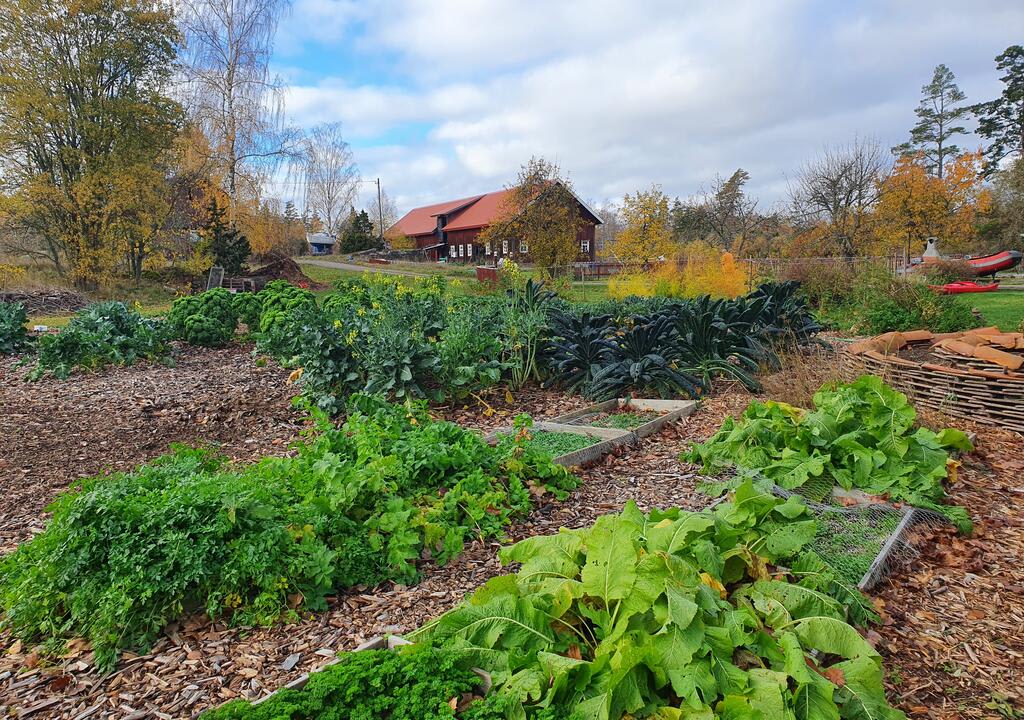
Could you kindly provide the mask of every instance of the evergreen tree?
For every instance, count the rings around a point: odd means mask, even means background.
[[[225,209],[220,206],[215,199],[211,199],[208,209],[208,218],[206,226],[202,230],[201,235],[209,251],[214,257],[214,264],[223,267],[227,276],[240,274],[244,263],[251,253],[251,249],[248,239],[235,227],[226,221]]]
[[[961,104],[967,97],[957,86],[954,74],[943,63],[935,67],[932,81],[922,87],[922,100],[915,111],[918,121],[911,130],[910,141],[894,148],[894,152],[904,156],[921,153],[925,158],[928,172],[941,179],[946,162],[960,154],[960,148],[950,141],[955,136],[965,134],[967,129],[958,123],[970,112],[971,108]]]
[[[990,175],[998,170],[1000,161],[1011,155],[1024,156],[1024,46],[1013,45],[996,57],[997,70],[1005,72],[1000,79],[1004,84],[1004,89],[998,99],[976,105],[972,109],[979,119],[977,133],[991,143],[985,152],[987,164],[986,171]]]
[[[366,211],[356,212],[352,207],[340,238],[340,251],[344,253],[351,253],[374,248],[379,244],[374,232],[373,225]]]
[[[993,203],[987,219],[980,229],[980,233],[992,251],[1016,249],[1024,251],[1024,155],[1020,155],[1011,163],[994,174],[992,178],[992,189]]]
[[[286,220],[292,223],[299,223],[300,219],[295,206],[291,199],[285,202],[284,212],[284,216]]]

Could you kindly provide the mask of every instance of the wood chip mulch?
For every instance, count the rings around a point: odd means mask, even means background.
[[[129,367],[110,366],[92,373],[75,372],[66,382],[51,377],[35,382],[24,382],[27,367],[18,367],[13,358],[0,358],[0,530],[0,555],[13,550],[19,542],[42,530],[46,517],[41,513],[57,494],[76,480],[102,472],[126,470],[166,452],[171,442],[218,445],[221,452],[235,460],[248,461],[264,455],[284,453],[302,426],[302,417],[289,402],[297,389],[285,383],[289,372],[272,363],[255,363],[250,347],[234,345],[214,350],[185,346],[175,350],[175,368],[148,362]]]
[[[952,426],[977,432],[976,453],[965,455],[949,500],[967,508],[976,527],[971,537],[959,537],[951,527],[932,528],[915,545],[921,555],[873,590],[884,619],[877,645],[885,660],[889,698],[913,718],[1024,718],[1024,591],[1024,438],[1019,434],[971,424],[959,419],[944,418],[941,422],[928,421],[931,426]]]
[[[977,452],[966,457],[951,491],[952,501],[967,506],[977,526],[972,538],[957,537],[950,528],[927,529],[918,538],[919,557],[894,572],[874,592],[884,623],[867,633],[884,656],[890,700],[913,718],[1013,718],[1024,705],[1024,520],[1018,511],[1024,499],[1024,437],[952,419],[925,419],[932,426],[949,425],[978,432]],[[357,588],[332,600],[330,609],[295,624],[262,629],[230,628],[195,614],[171,626],[147,655],[126,654],[114,672],[100,676],[87,645],[73,643],[59,663],[46,659],[35,650],[0,634],[0,647],[9,646],[0,657],[0,715],[37,718],[186,718],[233,697],[257,698],[323,664],[335,654],[377,634],[409,631],[458,603],[465,595],[502,570],[497,559],[498,542],[476,542],[444,568],[425,562],[422,582],[414,587]],[[655,506],[701,507],[707,499],[695,492],[696,468],[678,462],[679,451],[715,432],[726,415],[740,413],[751,397],[731,387],[705,400],[697,413],[579,473],[583,482],[566,502],[545,501],[524,521],[510,529],[510,539],[555,532],[559,527],[580,527],[634,499],[645,510]],[[577,407],[584,401],[533,388],[507,398],[501,390],[435,409],[436,414],[485,431],[506,424],[521,410],[546,418]],[[110,465],[128,467],[163,450],[135,441],[113,445],[108,444],[92,456],[62,438],[63,457],[28,467],[46,497],[73,478]],[[47,389],[50,404],[63,405],[55,425],[66,433],[77,405],[90,402],[90,388],[69,394]],[[44,405],[26,404],[13,428],[47,423]],[[114,390],[101,384],[92,390],[101,398],[90,406],[106,421]],[[23,514],[3,497],[3,518],[31,516],[41,526],[38,510]],[[0,384],[0,401],[21,397],[5,376]],[[202,427],[193,420],[182,425],[182,440],[194,440]],[[195,364],[207,381],[213,376],[208,356]],[[252,456],[274,450],[267,432]],[[20,475],[0,466],[5,496],[8,483]],[[779,395],[801,396],[803,388],[772,389]],[[0,458],[17,445],[0,438]],[[250,356],[243,355],[237,368],[253,366]],[[297,427],[286,428],[282,418],[281,435],[293,436]],[[132,402],[126,400],[121,411],[132,416]],[[20,463],[35,462],[32,455],[19,455]],[[82,414],[78,422],[103,424]],[[25,493],[25,484],[15,481],[12,489]],[[24,526],[9,537],[24,538]],[[132,427],[150,427],[138,419]],[[60,479],[47,484],[47,473]],[[283,373],[270,365],[262,371]]]

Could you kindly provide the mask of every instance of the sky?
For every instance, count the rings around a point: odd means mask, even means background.
[[[1011,44],[1024,43],[1024,3],[1019,0],[951,2],[944,0],[718,0],[296,0],[279,27],[271,68],[289,83],[285,112],[299,126],[341,121],[364,179],[378,178],[402,213],[419,205],[496,190],[512,182],[520,166],[534,154],[557,162],[583,198],[601,202],[657,183],[669,196],[691,197],[741,166],[750,173],[749,189],[766,209],[786,200],[788,180],[823,147],[870,137],[889,147],[907,139],[922,88],[939,62],[953,70],[970,103],[996,98],[1001,88],[993,58]],[[972,136],[960,138],[960,147],[976,149],[981,140]],[[376,188],[363,184],[364,202]]]

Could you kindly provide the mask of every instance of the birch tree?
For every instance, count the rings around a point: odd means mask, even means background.
[[[270,72],[269,65],[279,20],[288,7],[288,0],[180,0],[180,23],[185,35],[184,73],[186,106],[192,120],[206,135],[209,141],[212,162],[223,181],[229,204],[228,219],[234,223],[242,199],[258,199],[262,182],[281,168],[286,161],[297,156],[300,149],[300,133],[286,124],[284,114],[284,81]]]
[[[337,236],[355,199],[359,177],[352,151],[343,136],[341,123],[329,123],[315,126],[303,141],[302,168],[306,209],[319,217],[325,230],[332,235]]]

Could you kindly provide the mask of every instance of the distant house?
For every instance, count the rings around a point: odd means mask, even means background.
[[[509,257],[519,261],[529,261],[529,249],[524,241],[503,242],[500,247],[488,247],[477,240],[481,231],[500,218],[509,189],[435,204],[413,209],[400,219],[388,232],[388,236],[406,236],[415,241],[416,248],[425,251],[428,257],[433,260],[446,259],[451,262],[486,264],[495,262],[502,257]],[[595,211],[574,194],[582,222],[577,234],[580,251],[577,260],[581,262],[592,262],[595,258],[595,226],[602,223]]]
[[[306,237],[311,255],[329,255],[333,253],[336,243],[336,239],[329,234],[324,232],[310,233],[306,232]]]

